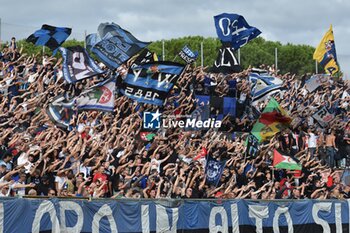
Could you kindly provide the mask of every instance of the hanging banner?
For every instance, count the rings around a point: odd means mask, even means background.
[[[192,232],[196,233],[207,232],[245,233],[266,232],[293,232],[297,233],[340,232],[349,232],[349,202],[345,200],[334,200],[324,201],[308,200],[278,203],[273,201],[260,203],[242,200],[224,200],[202,201],[180,200],[173,201],[169,200],[154,201],[130,200],[102,200],[94,201],[46,199],[0,199],[0,232],[31,232],[35,233],[44,232],[79,232],[90,233],[131,232],[135,233],[148,232]]]

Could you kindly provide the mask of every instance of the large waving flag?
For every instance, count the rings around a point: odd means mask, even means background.
[[[334,37],[332,28],[332,24],[329,29],[326,33],[322,39],[320,43],[316,49],[313,55],[313,59],[317,60],[324,68],[326,72],[332,75],[339,71],[339,67],[337,63],[337,58],[335,46]]]
[[[283,82],[281,79],[274,77],[266,75],[261,75],[256,73],[252,73],[249,75],[249,79],[251,83],[251,95],[253,99],[253,102],[256,101],[262,100],[263,98],[268,96],[279,91],[281,89]]]
[[[302,166],[290,156],[284,155],[275,149],[274,148],[273,161],[273,167],[280,169],[293,170],[301,170],[302,168]]]
[[[246,21],[243,16],[236,14],[227,13],[223,13],[214,17],[215,25],[218,36],[222,43],[226,43],[229,42],[232,47],[236,50],[242,47],[246,44],[251,40],[257,37],[262,32],[256,28],[249,25]]]
[[[162,105],[167,97],[169,92],[173,87],[184,70],[184,66],[178,63],[161,61],[161,62],[146,63],[134,68],[130,68],[126,77],[123,81],[123,85],[120,89],[120,92],[130,98],[136,100],[140,102],[145,103],[156,105]]]
[[[260,116],[258,120],[254,125],[251,133],[258,139],[259,143],[267,140],[274,136],[278,132],[289,126],[292,120],[287,114],[286,112],[278,103],[274,98],[271,98],[269,102]]]
[[[109,111],[113,111],[114,107],[115,93],[114,94],[115,90],[116,83],[115,78],[111,78],[109,79],[104,81],[82,92],[76,99],[76,103],[78,110],[94,110]]]
[[[136,54],[149,44],[148,42],[141,42],[136,38],[129,32],[125,30],[118,25],[114,23],[101,23],[98,28],[98,33],[88,35],[86,39],[87,47],[92,52],[106,65],[111,69],[117,68],[123,63]]]
[[[84,79],[97,75],[101,74],[105,72],[99,67],[89,55],[85,49],[80,46],[76,46],[72,47],[65,48],[61,47],[59,49],[62,55],[63,59],[63,75],[65,79],[68,83],[75,83]]]
[[[46,46],[50,48],[53,52],[55,54],[57,50],[64,42],[69,36],[71,33],[72,29],[63,27],[56,27],[44,24],[41,29],[37,30],[26,39],[27,42],[30,42],[36,45]]]

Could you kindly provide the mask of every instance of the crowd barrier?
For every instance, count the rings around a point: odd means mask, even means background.
[[[345,233],[350,232],[349,223],[349,210],[350,204],[349,200],[327,200],[323,201],[311,200],[265,201],[202,199],[198,200],[180,199],[182,200],[170,199],[147,200],[143,199],[138,200],[132,199],[101,199],[97,200],[75,199],[58,199],[9,198],[0,200],[0,232],[31,232],[35,233],[42,232],[121,232],[140,232],[144,233],[155,232],[202,232],[243,233],[256,232],[261,233],[278,232],[299,233],[311,233],[326,232]]]

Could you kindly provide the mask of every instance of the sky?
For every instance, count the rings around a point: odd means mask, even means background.
[[[235,13],[243,15],[249,24],[258,28],[262,31],[261,36],[266,39],[283,43],[304,44],[316,47],[332,23],[333,27],[338,60],[342,69],[350,79],[350,0],[229,0],[220,0],[214,1],[200,0],[68,0],[52,1],[32,0],[22,0],[10,1],[0,0],[1,4],[0,10],[1,24],[1,40],[5,41],[14,36],[19,39],[27,37],[43,24],[48,24],[56,26],[67,26],[73,29],[71,37],[83,41],[85,30],[87,34],[95,32],[100,22],[114,22],[131,32],[139,39],[143,41],[152,41],[194,35],[216,37],[213,16],[223,13]]]

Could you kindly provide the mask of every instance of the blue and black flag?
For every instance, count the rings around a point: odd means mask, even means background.
[[[117,69],[120,65],[139,52],[149,44],[149,42],[144,42],[140,41],[136,38],[129,32],[125,30],[118,25],[114,23],[101,23],[98,28],[98,33],[90,34],[86,38],[87,49],[94,53],[103,63],[111,69]]]
[[[75,83],[84,79],[89,78],[106,72],[100,68],[89,55],[85,49],[80,46],[75,46],[66,48],[60,47],[60,51],[64,60],[63,63],[63,75],[65,79],[68,83]]]
[[[44,24],[41,29],[40,29],[36,31],[28,37],[26,41],[32,43],[36,45],[46,46],[50,48],[53,52],[55,54],[57,50],[64,42],[69,36],[71,33],[72,29],[70,28],[60,27],[56,27]]]
[[[136,100],[139,102],[151,104],[161,106],[164,102],[167,97],[169,92],[173,87],[184,70],[184,66],[178,63],[160,61],[162,62],[156,62],[143,64],[138,67],[130,68],[126,77],[123,81],[123,83],[120,89],[120,92],[125,95],[132,99]]]

